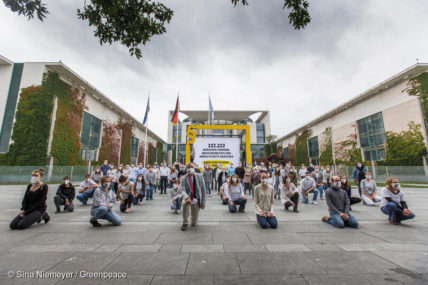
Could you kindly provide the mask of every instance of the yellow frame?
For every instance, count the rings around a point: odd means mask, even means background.
[[[192,129],[214,129],[241,130],[245,130],[246,134],[245,133],[246,139],[246,150],[245,148],[246,156],[246,160],[247,164],[251,165],[251,154],[250,131],[250,126],[246,125],[189,125],[188,128],[186,135],[186,164],[190,162],[190,144],[194,144],[196,136],[196,132]]]

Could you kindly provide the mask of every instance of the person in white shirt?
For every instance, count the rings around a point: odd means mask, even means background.
[[[139,174],[136,180],[134,188],[134,197],[133,204],[136,205],[138,204],[141,205],[143,204],[144,196],[145,198],[146,186],[145,179],[143,175],[144,174]]]
[[[229,180],[230,178],[226,171],[225,174],[225,179],[223,183],[220,187],[220,196],[222,200],[223,205],[228,205],[228,202],[229,200],[227,196],[228,194]]]
[[[229,212],[234,213],[238,210],[237,209],[236,205],[239,205],[239,212],[244,212],[247,200],[245,196],[242,184],[240,182],[239,178],[237,174],[232,174],[230,178],[230,179],[228,187],[228,191],[225,193],[228,199],[228,202]]]
[[[299,171],[299,175],[302,180],[304,179],[306,175],[307,169],[304,163],[303,165],[302,163],[301,168]]]
[[[365,179],[360,181],[360,188],[362,192],[362,198],[365,204],[369,206],[375,206],[376,202],[380,202],[381,201],[381,197],[377,195],[376,194],[376,183],[375,181],[371,179],[371,173],[366,171],[365,175]]]
[[[415,214],[409,210],[405,198],[404,193],[400,190],[401,188],[400,184],[397,178],[393,177],[386,178],[386,183],[385,187],[381,189],[381,203],[380,207],[382,212],[388,216],[388,220],[390,224],[396,225],[401,224],[401,221],[415,218]]]
[[[123,175],[119,177],[118,194],[118,198],[120,201],[120,211],[123,212],[128,213],[131,211],[131,207],[133,200],[133,195],[134,183],[128,180],[128,176]]]
[[[172,182],[172,187],[170,191],[171,199],[171,205],[170,203],[171,211],[172,209],[175,213],[176,214],[180,214],[181,210],[182,200],[182,195],[179,190],[179,183],[181,176],[177,178],[179,179],[173,179]]]
[[[167,194],[167,187],[168,181],[170,177],[170,172],[168,166],[167,168],[165,162],[163,162],[159,170],[160,184],[160,194]]]
[[[84,205],[86,205],[88,199],[93,197],[95,189],[99,186],[99,185],[94,182],[91,178],[91,174],[87,174],[86,176],[85,174],[85,179],[80,185],[79,190],[79,194],[75,197]]]
[[[134,182],[135,184],[136,180],[136,175],[137,177],[136,173],[137,169],[134,164],[135,163],[132,163],[128,170],[128,177],[129,181]]]

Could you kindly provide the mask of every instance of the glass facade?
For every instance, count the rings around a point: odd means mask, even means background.
[[[314,165],[318,165],[319,163],[319,149],[318,140],[318,136],[316,136],[309,139],[308,140],[308,151],[310,162],[314,164]]]
[[[375,114],[361,119],[357,121],[358,130],[360,142],[360,146],[363,152],[365,161],[385,160],[385,143],[386,139],[382,113],[380,112]]]
[[[131,163],[136,163],[137,161],[138,155],[138,151],[139,139],[133,136],[131,136]]]
[[[97,151],[99,147],[100,143],[101,131],[101,127],[102,121],[99,119],[86,112],[84,112],[82,124],[81,135],[81,155],[82,159],[89,160],[96,160]]]
[[[263,123],[258,123],[256,124],[257,138],[257,143],[265,143],[265,127]]]
[[[251,147],[252,160],[254,161],[256,159],[264,158],[264,144],[252,144]]]
[[[285,147],[284,149],[283,147],[283,157],[285,158],[289,158],[289,147]]]
[[[216,135],[219,136],[224,136],[225,132],[225,130],[221,129],[213,129],[212,132],[212,134],[216,136]]]
[[[177,137],[177,128],[178,126],[178,143],[181,143],[182,133],[182,124],[180,123],[178,124],[177,125],[177,126],[173,126],[173,134],[172,132],[173,143],[176,143]]]

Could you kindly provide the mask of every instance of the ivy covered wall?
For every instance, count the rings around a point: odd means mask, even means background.
[[[349,135],[347,139],[334,144],[335,160],[336,165],[350,166],[354,166],[357,162],[362,160],[362,155],[361,148],[358,147],[357,138],[358,138],[356,129],[356,125],[354,125],[354,132]],[[365,165],[369,165],[369,163],[365,163]]]
[[[145,149],[145,142],[141,140],[139,142],[139,150],[138,159],[138,163],[142,163],[144,165]]]
[[[413,79],[408,81],[408,88],[404,91],[407,91],[409,95],[419,97],[421,101],[423,114],[426,127],[428,124],[428,73],[424,73]]]
[[[295,147],[296,145],[296,160],[295,165],[305,164],[305,165],[309,163],[308,145],[307,141],[308,139],[312,134],[312,130],[308,129],[304,130],[301,134],[296,136]]]
[[[101,146],[99,152],[98,160],[98,164],[102,164],[104,160],[108,160],[108,162],[117,165],[119,162],[120,142],[121,136],[120,138],[120,133],[115,124],[107,120],[103,120],[103,130]]]
[[[327,127],[322,134],[323,134],[324,142],[323,141],[321,152],[319,157],[319,161],[320,165],[326,166],[329,165],[333,165],[332,141],[332,135],[331,131],[332,131],[331,127]]]
[[[131,157],[131,137],[133,136],[132,125],[132,124],[125,120],[120,119],[118,123],[117,124],[117,128],[121,131],[122,135],[121,140],[120,159],[120,163],[121,163],[125,165],[130,163]]]
[[[154,153],[154,147],[152,143],[148,143],[147,163],[150,165],[153,165],[154,163],[153,157]]]

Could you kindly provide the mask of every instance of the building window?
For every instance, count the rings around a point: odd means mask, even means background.
[[[86,112],[84,112],[82,124],[81,135],[81,158],[85,160],[96,160],[97,152],[99,146],[101,134],[101,126],[102,122],[101,120]]]
[[[358,130],[360,142],[360,146],[363,151],[365,161],[385,160],[385,132],[382,114],[381,112],[372,115],[364,118],[357,121]]]
[[[308,140],[308,150],[310,162],[314,164],[314,165],[318,165],[319,163],[319,149],[318,140],[318,136],[316,136],[309,139]]]
[[[133,136],[131,136],[131,163],[136,163],[137,161],[138,155],[138,151],[139,139]]]
[[[285,158],[289,158],[289,147],[285,147],[284,149],[283,147],[283,157]]]
[[[216,136],[224,136],[224,130],[222,129],[213,129],[212,132],[213,130],[213,135]]]
[[[172,132],[173,143],[177,143],[176,142],[178,138],[178,143],[181,143],[182,133],[182,126],[180,123],[175,126],[173,126],[173,134]],[[177,126],[178,128],[178,136],[177,133]]]
[[[256,124],[257,138],[257,143],[265,143],[265,128],[263,123],[258,123]]]
[[[251,146],[251,150],[252,160],[254,161],[256,159],[264,158],[264,145],[262,144],[252,144]]]

